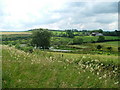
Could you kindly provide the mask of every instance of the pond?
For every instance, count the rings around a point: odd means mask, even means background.
[[[49,50],[53,51],[64,52],[69,52],[73,50],[65,50],[59,49],[55,49],[52,47],[50,47]]]

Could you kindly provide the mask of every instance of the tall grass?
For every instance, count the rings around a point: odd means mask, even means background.
[[[118,78],[118,70],[117,57],[113,56],[110,57],[102,55],[101,56],[99,55],[94,56],[81,54],[74,54],[54,53],[52,51],[52,53],[44,51],[36,50],[32,53],[26,53],[22,51],[18,50],[13,47],[3,46],[3,51],[2,49],[3,56],[3,60],[2,58],[3,64],[3,78],[2,82],[3,84],[3,88],[69,88],[76,88],[74,87],[83,88],[118,88],[119,83]]]

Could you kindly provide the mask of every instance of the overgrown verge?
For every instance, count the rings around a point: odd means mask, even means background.
[[[3,51],[2,49],[3,57],[3,80],[2,78],[3,84],[3,88],[50,88],[54,87],[55,88],[66,88],[71,87],[71,88],[75,87],[84,88],[118,88],[119,86],[119,82],[118,78],[119,74],[119,66],[118,68],[119,63],[116,56],[112,56],[96,55],[96,56],[80,54],[71,54],[57,53],[53,53],[37,50],[36,50],[32,53],[27,53],[23,51],[15,49],[14,47],[3,46]]]

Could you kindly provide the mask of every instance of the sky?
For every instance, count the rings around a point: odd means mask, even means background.
[[[92,30],[101,29],[109,31],[116,30],[118,30],[118,0],[109,0],[105,2],[105,0],[99,0],[99,2],[95,0],[87,0],[83,2],[82,0],[0,0],[0,31],[23,31],[32,29],[37,28],[42,28],[53,29],[58,30],[58,29],[62,30],[69,29],[88,30]]]

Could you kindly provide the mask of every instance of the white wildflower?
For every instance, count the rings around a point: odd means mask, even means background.
[[[99,72],[97,72],[97,75],[99,75]]]
[[[86,58],[84,55],[82,58]]]
[[[21,79],[19,79],[18,82],[21,82]]]
[[[116,82],[113,84],[118,84],[120,82]]]
[[[99,77],[99,79],[102,79],[102,77]]]
[[[105,74],[104,73],[103,78],[106,78],[107,75]]]

